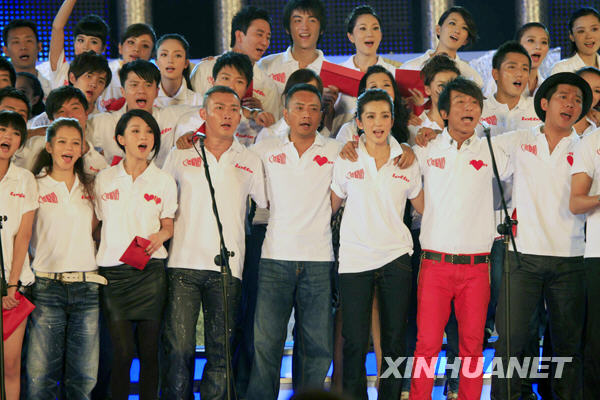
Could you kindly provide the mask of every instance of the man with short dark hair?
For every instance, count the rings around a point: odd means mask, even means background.
[[[259,267],[258,288],[254,329],[254,360],[247,395],[249,400],[274,400],[278,397],[280,379],[279,374],[289,318],[293,307],[295,310],[295,349],[293,363],[293,389],[322,386],[332,359],[333,341],[333,324],[331,278],[333,256],[330,223],[332,213],[329,188],[332,180],[333,166],[341,145],[336,141],[316,134],[321,118],[321,94],[313,85],[299,84],[292,87],[287,94],[283,114],[290,129],[289,135],[269,138],[257,143],[253,148],[263,162],[267,179],[267,191],[270,207],[270,214]]]
[[[497,323],[499,339],[496,345],[497,356],[502,357],[505,376],[509,358],[520,355],[530,336],[527,326],[540,301],[544,301],[548,310],[550,329],[552,333],[552,352],[554,357],[572,357],[571,361],[564,364],[561,377],[553,378],[552,389],[554,397],[564,399],[581,399],[581,343],[585,314],[584,268],[583,259],[585,245],[583,232],[585,216],[572,214],[569,208],[569,193],[571,189],[571,167],[574,161],[575,148],[580,139],[572,125],[585,116],[592,103],[592,91],[584,79],[573,73],[565,72],[550,76],[537,90],[534,100],[535,110],[543,124],[527,130],[517,130],[494,138],[494,144],[499,150],[496,155],[503,153],[510,157],[513,170],[513,205],[518,222],[515,240],[520,260],[517,266],[514,251],[509,252],[510,280],[510,331],[507,331],[506,322],[502,316]],[[492,399],[503,400],[507,398],[506,382],[494,373],[492,380]],[[513,399],[520,396],[520,379],[514,371],[510,382]],[[498,315],[503,316],[505,312],[505,293],[501,291],[498,303]],[[506,342],[510,337],[510,354],[506,354]]]
[[[216,195],[218,211],[223,225],[223,232],[227,248],[235,254],[230,258],[231,274],[228,288],[229,332],[233,331],[240,298],[245,241],[244,221],[248,194],[261,207],[267,206],[262,163],[258,156],[237,141],[234,136],[240,120],[240,98],[231,88],[216,85],[206,93],[200,115],[205,122],[206,161],[199,156],[196,149],[172,150],[165,163],[164,169],[174,176],[179,188],[179,206],[176,217],[168,267],[169,290],[165,316],[163,347],[166,372],[162,390],[163,397],[170,399],[187,399],[192,395],[193,389],[196,324],[201,304],[205,317],[205,343],[207,364],[204,370],[200,392],[203,399],[224,399],[227,388],[225,380],[225,341],[232,339],[224,334],[224,307],[220,268],[214,260],[220,249],[219,235],[213,212],[203,163],[208,162]]]
[[[480,397],[483,383],[483,372],[478,362],[482,357],[482,346],[486,313],[490,293],[489,280],[489,255],[495,235],[492,183],[493,175],[491,157],[487,143],[475,134],[475,127],[479,122],[483,101],[481,90],[473,81],[460,77],[446,84],[438,99],[438,109],[445,122],[445,129],[425,147],[414,147],[424,179],[425,208],[421,225],[420,243],[423,250],[417,293],[417,341],[410,394],[411,399],[422,400],[431,398],[433,378],[425,373],[441,349],[444,328],[448,320],[453,302],[459,330],[459,355],[462,360],[458,398],[473,399]],[[502,155],[496,155],[500,176],[508,176],[508,158]]]

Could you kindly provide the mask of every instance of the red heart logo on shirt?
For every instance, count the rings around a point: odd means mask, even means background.
[[[479,170],[481,167],[485,165],[482,160],[471,160],[469,164],[473,166],[476,170]]]
[[[161,202],[161,198],[159,197],[155,197],[155,199],[154,199],[156,204],[160,204]]]
[[[321,166],[327,163],[328,161],[327,157],[323,156],[320,156],[318,155],[314,157],[313,161],[314,161],[320,166]]]
[[[567,162],[572,166],[573,164],[573,160],[574,162],[573,156],[569,154],[567,157]]]
[[[150,201],[154,199],[155,197],[154,195],[146,194],[145,193],[144,197],[146,201]]]

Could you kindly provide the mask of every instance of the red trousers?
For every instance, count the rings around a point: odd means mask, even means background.
[[[435,366],[435,361],[441,349],[444,331],[451,311],[451,302],[454,301],[455,314],[458,322],[459,344],[459,356],[462,361],[460,373],[459,400],[480,400],[483,382],[483,363],[482,346],[486,316],[490,294],[489,263],[477,264],[452,264],[444,262],[422,259],[419,276],[417,295],[417,339],[410,394],[410,400],[430,399],[434,381],[431,373]],[[434,363],[428,374],[425,366],[431,366],[433,358]]]

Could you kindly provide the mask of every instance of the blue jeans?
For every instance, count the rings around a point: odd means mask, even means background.
[[[96,382],[99,354],[99,336],[98,332],[99,308],[99,285],[94,283],[63,283],[59,281],[38,277],[32,289],[32,300],[36,307],[29,317],[28,326],[24,398],[33,400],[56,399],[59,381],[63,387],[62,391],[67,399],[89,399]]]
[[[331,262],[310,262],[261,259],[259,267],[258,291],[254,327],[254,341],[255,355],[247,395],[248,400],[262,400],[277,399],[279,390],[280,370],[287,329],[287,325],[292,309],[295,308],[295,358],[293,362],[293,388],[322,387],[332,360],[333,346],[333,314],[331,292]]]
[[[200,393],[203,400],[222,399],[226,393],[226,370],[223,297],[221,274],[214,271],[168,268],[168,291],[163,332],[161,366],[163,371],[162,388],[162,399],[193,399],[193,384],[196,343],[196,326],[201,304],[204,315],[205,353],[207,362],[203,372]],[[232,277],[229,282],[228,294],[229,300],[229,331],[231,336],[240,299],[241,283],[239,279]]]

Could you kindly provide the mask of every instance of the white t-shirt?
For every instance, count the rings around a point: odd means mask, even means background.
[[[408,125],[409,135],[408,142],[411,146],[415,144],[416,136],[418,135],[420,128],[429,128],[433,130],[437,130],[442,131],[444,127],[440,127],[436,122],[428,118],[427,111],[423,111],[419,116],[421,121],[420,125]]]
[[[203,99],[201,95],[187,88],[185,80],[183,80],[182,84],[176,94],[172,97],[168,96],[164,91],[162,84],[159,85],[159,91],[157,96],[154,102],[154,106],[160,108],[165,108],[169,106],[175,105],[202,106]]]
[[[54,71],[50,70],[50,79],[51,89],[55,89],[69,84],[68,78],[68,74],[70,63],[66,61],[65,56],[64,49],[60,55],[57,64],[57,69]]]
[[[477,84],[480,88],[483,87],[483,80],[477,71],[467,62],[460,59],[457,54],[454,60],[462,76],[472,80]],[[434,49],[428,50],[422,55],[408,61],[403,64],[400,69],[411,70],[421,70],[426,62],[434,55],[435,51]]]
[[[551,75],[561,72],[575,72],[580,69],[586,67],[586,65],[577,52],[572,57],[559,61],[552,66]],[[600,55],[596,53],[596,64],[600,65]]]
[[[298,61],[293,58],[290,47],[289,46],[285,52],[273,54],[265,57],[258,61],[258,65],[266,74],[268,76],[275,81],[279,97],[282,94],[287,80],[291,74],[300,68]],[[318,55],[316,59],[310,64],[306,68],[314,71],[318,75],[320,74],[322,63],[324,60],[324,56],[322,50],[316,49]]]
[[[413,146],[424,180],[425,207],[421,225],[420,241],[422,249],[455,254],[484,254],[490,252],[495,236],[494,212],[492,186],[493,172],[490,152],[487,143],[475,135],[464,141],[459,149],[446,129],[425,147]],[[510,171],[507,157],[501,152],[497,152],[496,159],[501,177],[507,177]]]
[[[220,267],[214,263],[214,257],[220,252],[220,241],[202,159],[194,148],[182,150],[173,149],[166,161],[163,169],[172,175],[177,183],[179,194],[179,206],[175,219],[174,235],[170,250],[169,267],[201,270],[220,271]],[[228,250],[234,252],[234,256],[230,258],[230,265],[233,276],[242,280],[243,261],[245,252],[245,234],[244,227],[248,194],[252,197],[259,207],[267,207],[262,163],[258,156],[234,140],[230,148],[222,154],[218,161],[207,149],[206,152],[220,218],[223,226],[224,239]]]
[[[104,156],[107,162],[111,164],[115,156],[124,157],[124,151],[119,147],[115,138],[115,129],[119,120],[126,111],[126,104],[120,110],[116,111],[96,114],[88,120],[87,127],[87,132],[94,146],[103,150]],[[186,105],[179,105],[175,106],[171,106],[161,109],[153,107],[152,114],[161,130],[161,137],[160,148],[154,160],[158,167],[162,167],[163,163],[171,149],[175,145],[174,135],[176,124],[180,117],[194,108]]]
[[[74,272],[86,272],[96,270],[95,249],[92,234],[92,223],[94,212],[93,200],[86,195],[83,186],[77,177],[70,192],[64,182],[58,182],[48,175],[37,179],[39,196],[38,198],[39,206],[36,216],[30,247],[34,257],[32,267],[34,271],[51,273]]]
[[[159,232],[161,226],[160,219],[169,218],[174,218],[177,207],[177,186],[171,175],[159,169],[151,161],[143,173],[133,181],[131,176],[124,170],[123,159],[118,164],[102,171],[98,175],[95,182],[96,210],[97,218],[102,221],[101,240],[96,259],[98,266],[107,267],[123,264],[119,260],[134,238],[138,236],[148,239],[150,235]],[[167,250],[162,246],[152,254],[152,258],[163,259],[167,258]]]
[[[574,153],[574,162],[571,170],[571,174],[584,173],[592,179],[592,184],[588,194],[591,196],[600,196],[600,192],[598,189],[598,179],[600,175],[600,129],[582,138],[575,148]],[[600,257],[600,246],[597,245],[600,243],[600,207],[597,207],[586,214],[586,241],[584,257],[589,258],[596,258]]]
[[[364,136],[359,142],[357,162],[352,162],[338,157],[335,162],[331,189],[339,197],[346,200],[345,208],[340,230],[339,273],[354,273],[372,270],[383,266],[404,254],[412,254],[413,244],[410,232],[403,221],[406,201],[416,197],[421,191],[421,176],[417,162],[407,169],[402,170],[393,165],[394,158],[402,154],[402,148],[394,138],[390,138],[390,156],[388,162],[377,170],[374,158],[369,155],[366,149]]]
[[[253,96],[261,101],[263,109],[273,115],[276,119],[281,117],[282,103],[279,89],[270,77],[255,63],[253,66],[253,78],[252,82]],[[218,57],[204,60],[196,65],[191,75],[191,81],[193,89],[202,96],[213,86],[214,82],[212,75],[212,71]]]
[[[516,211],[518,223],[517,227],[516,244],[518,251],[527,254],[566,257],[582,256],[584,252],[584,227],[585,215],[573,215],[569,209],[569,204],[571,177],[571,169],[574,159],[574,148],[581,138],[573,131],[571,135],[560,140],[551,154],[545,134],[541,132],[542,124],[527,130],[520,130],[497,136],[493,139],[497,155],[503,152],[510,157],[513,176],[512,204]]]
[[[20,227],[22,216],[30,211],[39,209],[37,185],[31,172],[16,166],[11,162],[5,175],[0,181],[0,202],[2,210],[2,215],[6,216],[7,220],[2,222],[3,227],[0,231],[2,238],[2,247],[6,279],[8,280],[11,272],[15,237]],[[29,258],[26,253],[20,277],[21,283],[26,286],[32,284],[34,280],[34,276],[30,268]]]
[[[480,119],[480,123],[484,121],[490,126],[490,134],[492,137],[502,133],[522,129],[528,129],[542,123],[535,111],[534,102],[532,97],[525,97],[521,96],[518,103],[513,109],[509,109],[507,104],[498,103],[494,95],[484,100],[482,112]],[[481,123],[476,126],[476,132],[479,137],[484,137],[483,126]]]
[[[331,215],[330,188],[333,170],[333,165],[341,147],[337,141],[316,134],[314,143],[300,157],[293,143],[288,136],[263,140],[251,148],[262,160],[266,176],[267,194],[270,206],[270,215],[265,238],[262,249],[262,258],[293,261],[333,261],[333,251],[330,225]]]

